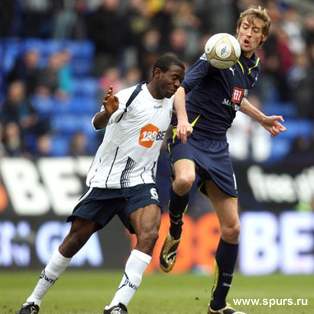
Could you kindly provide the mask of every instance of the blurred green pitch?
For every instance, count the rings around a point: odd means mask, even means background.
[[[192,273],[176,275],[158,273],[144,275],[142,284],[128,307],[129,314],[206,314],[211,288],[213,281],[213,276],[200,276]],[[40,312],[42,314],[101,314],[104,306],[110,302],[122,277],[123,272],[69,270],[64,273],[45,297]],[[236,306],[240,310],[251,314],[314,314],[314,275],[304,276],[285,276],[278,274],[268,276],[246,277],[236,273],[228,301],[233,305],[233,298],[262,299],[301,299],[307,299],[308,305],[288,305],[284,306],[276,305],[270,307],[266,305],[248,305]],[[30,294],[38,279],[40,271],[0,271],[0,314],[15,314],[20,306]]]

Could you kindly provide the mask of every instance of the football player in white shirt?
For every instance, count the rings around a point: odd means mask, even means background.
[[[39,280],[33,292],[19,310],[18,314],[38,314],[42,299],[46,293],[68,266],[72,258],[84,245],[93,233],[106,226],[109,221],[117,214],[127,229],[137,237],[137,245],[132,251],[125,267],[124,275],[113,299],[109,305],[105,307],[103,314],[111,314],[116,313],[127,314],[127,306],[141,282],[143,273],[150,262],[160,225],[161,211],[155,181],[156,167],[160,149],[171,118],[174,96],[184,77],[184,64],[173,56],[167,55],[159,58],[153,67],[152,78],[148,84],[141,84],[121,91],[114,96],[112,85],[103,102],[102,110],[96,114],[92,121],[95,129],[106,128],[104,139],[97,152],[88,174],[86,182],[90,188],[81,198],[68,219],[72,223],[70,231],[61,244],[53,253],[50,260],[42,272]],[[181,135],[182,141],[186,141],[187,133],[183,130]]]

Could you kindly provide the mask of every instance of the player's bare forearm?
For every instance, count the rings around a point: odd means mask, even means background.
[[[100,112],[96,114],[93,120],[93,124],[96,130],[98,130],[106,127],[112,114],[118,109],[119,105],[119,101],[117,97],[113,95],[113,86],[110,86],[109,90],[106,95],[103,101],[103,105],[105,110]]]
[[[185,91],[184,88],[180,87],[177,91],[175,95],[174,103],[174,107],[177,115],[178,124],[177,125],[177,137],[181,139],[181,141],[185,144],[187,140],[187,136],[191,134],[193,131],[193,129],[191,125],[188,120],[186,109],[185,95]]]
[[[274,116],[267,116],[260,111],[260,110],[255,107],[246,99],[244,99],[241,105],[240,110],[242,112],[248,115],[253,119],[260,123],[260,125],[264,127],[271,135],[273,137],[277,136],[280,132],[282,132],[286,131],[286,128],[278,121],[284,122],[284,120],[282,116],[272,115]]]
[[[246,114],[258,122],[261,123],[266,117],[261,111],[254,106],[245,98],[244,98],[240,107],[240,111]]]
[[[185,92],[184,88],[181,87],[180,86],[175,94],[174,102],[174,106],[176,113],[178,121],[183,121],[187,120],[186,106],[185,103]]]
[[[93,120],[93,124],[96,130],[98,130],[102,129],[106,127],[110,118],[110,116],[104,111],[103,111],[96,114]]]

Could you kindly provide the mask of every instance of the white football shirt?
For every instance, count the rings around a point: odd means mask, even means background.
[[[99,147],[87,176],[86,183],[89,187],[108,188],[122,188],[135,186],[141,184],[155,183],[157,167],[157,162],[163,140],[165,136],[171,120],[174,97],[162,99],[163,100],[154,99],[147,88],[147,84],[142,84],[142,90],[128,107],[121,120],[117,122],[125,110],[126,104],[136,86],[125,89],[116,94],[119,100],[119,108],[110,118],[106,129],[102,143]]]

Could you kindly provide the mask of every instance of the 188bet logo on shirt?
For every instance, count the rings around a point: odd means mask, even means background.
[[[158,127],[155,126],[151,124],[149,124],[147,125],[141,129],[140,133],[139,142],[140,145],[145,147],[148,148],[152,147],[153,144],[155,140],[163,140],[165,136],[166,132],[167,131],[159,131]]]

